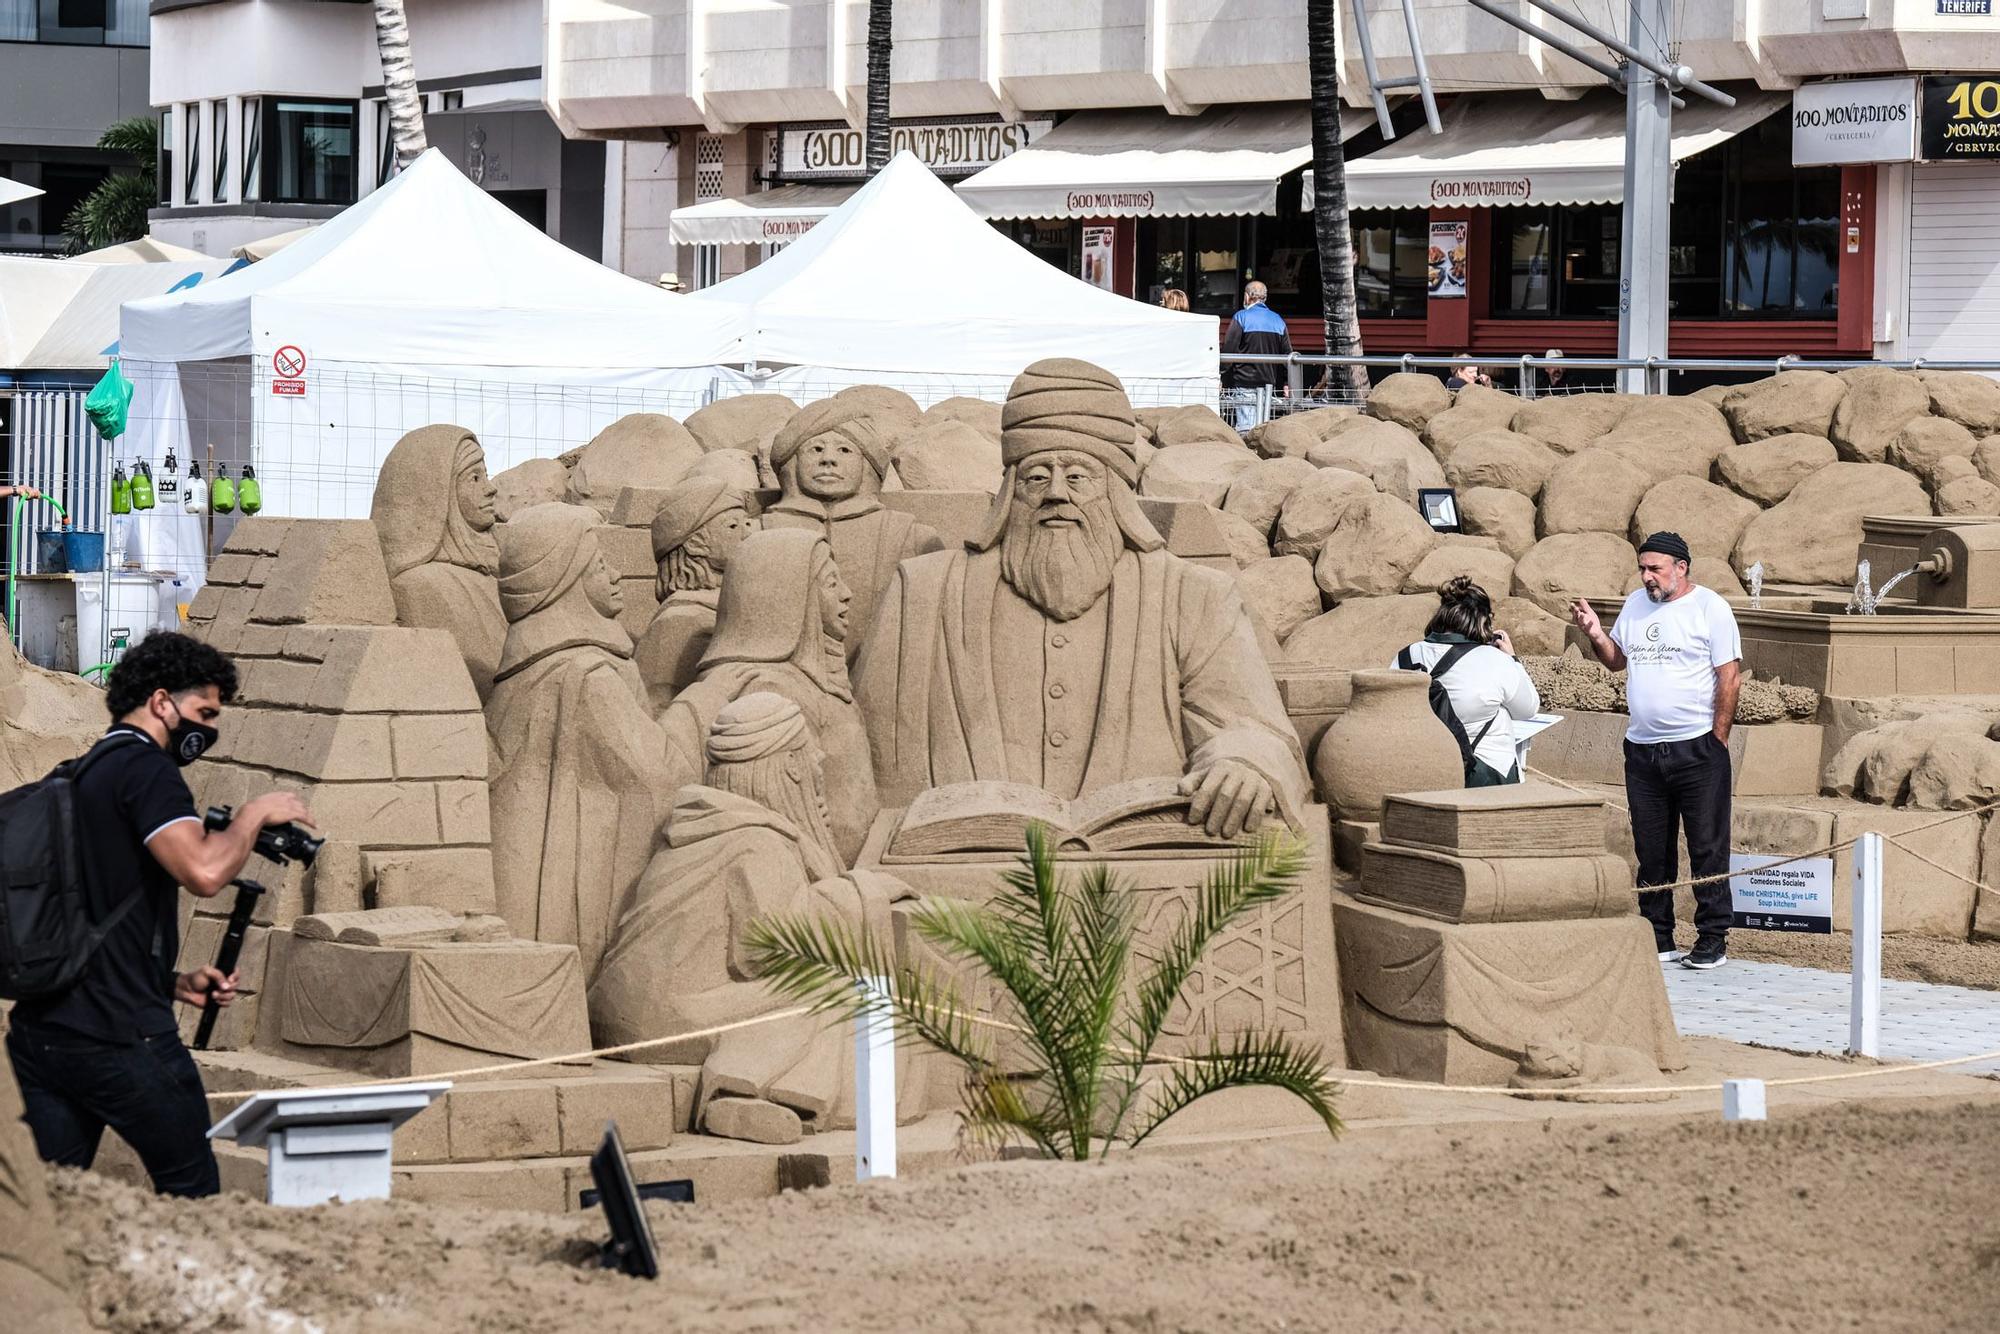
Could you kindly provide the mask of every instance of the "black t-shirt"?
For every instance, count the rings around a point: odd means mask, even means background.
[[[110,1042],[126,1042],[176,1029],[172,995],[173,964],[178,951],[177,883],[147,850],[147,841],[160,830],[178,821],[198,819],[192,795],[169,753],[139,730],[120,723],[109,730],[136,738],[107,744],[76,784],[76,817],[83,844],[82,862],[92,918],[102,920],[137,887],[145,893],[105,938],[74,985],[57,996],[23,1001],[12,1010],[11,1023],[21,1027],[58,1027]]]

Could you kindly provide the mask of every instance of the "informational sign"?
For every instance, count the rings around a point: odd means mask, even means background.
[[[1749,929],[1826,934],[1832,931],[1834,862],[1829,857],[1792,861],[1780,856],[1731,853],[1731,885],[1734,927]]]
[[[1469,222],[1461,220],[1448,222],[1432,221],[1429,226],[1428,281],[1429,296],[1434,299],[1464,299],[1467,294],[1468,237]]]
[[[1920,154],[1925,161],[2000,161],[2000,75],[1976,76],[1924,76],[1921,87]]]
[[[287,344],[277,349],[272,356],[273,379],[272,386],[272,395],[303,397],[307,392],[306,375],[307,357],[299,347]]]
[[[1014,122],[949,120],[895,122],[891,128],[891,152],[910,151],[938,176],[961,177],[978,172],[1033,142],[1054,126],[1050,118]],[[866,160],[864,132],[840,123],[789,127],[781,130],[777,165],[785,179],[856,178],[865,175]]]
[[[1917,78],[1910,76],[1802,85],[1794,94],[1792,112],[1792,155],[1795,166],[1880,163],[1910,161],[1916,158],[1919,103]]]
[[[1992,12],[1992,0],[1936,0],[1935,13],[1939,16],[1990,16]]]
[[[1115,228],[1110,226],[1087,226],[1082,229],[1082,276],[1084,281],[1109,291],[1114,285]]]

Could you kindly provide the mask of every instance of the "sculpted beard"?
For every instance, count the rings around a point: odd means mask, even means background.
[[[1060,621],[1072,620],[1093,606],[1108,588],[1125,541],[1108,495],[1081,505],[1066,502],[1032,507],[1017,500],[1001,542],[1002,573],[1009,586],[1044,612]],[[1056,515],[1078,521],[1069,525],[1047,526],[1040,521]]]

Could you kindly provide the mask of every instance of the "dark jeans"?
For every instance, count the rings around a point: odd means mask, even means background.
[[[124,1044],[109,1043],[54,1028],[15,1030],[7,1034],[7,1046],[38,1152],[46,1161],[79,1168],[91,1167],[106,1127],[118,1133],[138,1153],[158,1193],[188,1197],[210,1196],[220,1192],[218,1168],[206,1133],[211,1123],[198,1069],[177,1034],[171,1032]]]
[[[1638,871],[1638,886],[1672,884],[1682,878],[1678,866],[1676,834],[1683,829],[1689,852],[1689,878],[1728,874],[1731,827],[1731,772],[1728,748],[1710,732],[1690,740],[1645,744],[1624,742],[1626,788]],[[1724,938],[1733,919],[1729,882],[1722,880],[1693,889],[1697,934]],[[1672,890],[1638,894],[1640,912],[1651,922],[1660,949],[1672,948],[1674,920]]]

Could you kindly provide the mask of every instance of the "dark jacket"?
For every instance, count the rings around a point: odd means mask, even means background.
[[[1222,353],[1289,355],[1292,351],[1285,322],[1265,305],[1260,303],[1245,308],[1232,318],[1221,344]],[[1279,390],[1287,383],[1287,370],[1282,364],[1228,363],[1223,367],[1222,382],[1226,388],[1255,388],[1268,384]]]

